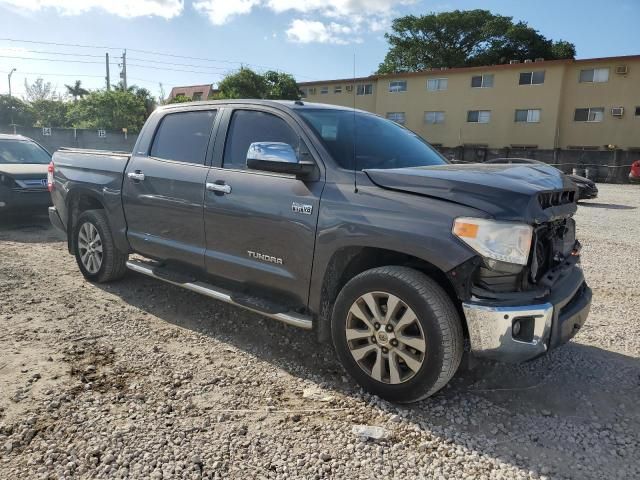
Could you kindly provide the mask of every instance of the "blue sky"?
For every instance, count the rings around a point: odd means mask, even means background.
[[[576,43],[578,58],[640,54],[640,0],[538,0],[530,2],[507,0],[150,0],[0,0],[0,93],[8,93],[7,74],[12,67],[17,69],[12,78],[13,92],[18,95],[24,94],[24,81],[42,77],[62,91],[65,83],[72,83],[77,77],[88,88],[104,87],[104,53],[110,52],[112,84],[116,82],[119,70],[117,63],[122,48],[127,48],[129,82],[144,86],[157,95],[161,81],[168,92],[172,86],[202,83],[214,83],[225,73],[238,68],[241,62],[260,70],[270,67],[293,73],[299,81],[352,77],[354,54],[356,61],[356,75],[363,76],[375,71],[387,49],[384,34],[393,16],[459,9],[484,8],[528,23],[549,38],[566,40]],[[55,44],[93,45],[93,48],[70,47]],[[174,55],[156,55],[135,50],[144,50]],[[14,42],[7,39],[26,40],[43,43]]]

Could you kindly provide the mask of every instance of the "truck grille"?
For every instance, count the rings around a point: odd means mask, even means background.
[[[538,198],[540,205],[543,209],[573,203],[575,202],[575,196],[576,192],[573,190],[558,190],[560,191],[547,192],[539,193]]]

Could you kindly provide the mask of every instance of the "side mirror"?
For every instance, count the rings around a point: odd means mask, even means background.
[[[306,178],[315,172],[315,163],[310,161],[300,161],[297,156],[295,151],[291,145],[281,142],[254,142],[249,147],[246,158],[247,167],[251,169],[270,172],[292,174],[299,178]]]

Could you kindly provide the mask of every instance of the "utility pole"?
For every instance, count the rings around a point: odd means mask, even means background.
[[[110,72],[109,57],[109,53],[106,53],[106,78],[105,76],[106,82],[106,88],[108,92],[110,89]]]
[[[10,115],[10,119],[11,125],[13,125],[14,130],[14,134],[16,133],[13,116],[13,107],[11,85],[11,79],[12,75],[16,70],[16,68],[14,68],[9,72],[8,77],[9,99]]]
[[[126,60],[126,49],[125,49],[122,56],[122,70],[120,74],[121,80],[122,78],[122,82],[125,92],[127,89],[127,81]]]

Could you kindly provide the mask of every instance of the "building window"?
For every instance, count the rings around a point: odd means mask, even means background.
[[[301,98],[306,98],[307,96],[307,89],[305,88],[303,88],[299,90],[299,95],[300,93]]]
[[[308,90],[308,94],[311,95],[315,95],[316,93],[316,88],[314,87],[310,87]]]
[[[373,93],[373,84],[361,84],[357,85],[357,95],[372,95]]]
[[[598,107],[596,108],[579,108],[575,110],[574,117],[574,121],[579,122],[602,122],[604,118],[604,107]]]
[[[543,84],[545,77],[545,71],[535,71],[533,72],[524,72],[520,73],[519,81],[519,85],[530,85]]]
[[[393,93],[400,92],[406,92],[407,90],[407,81],[405,80],[402,80],[398,81],[390,81],[389,84],[389,92]]]
[[[474,110],[468,111],[467,118],[467,122],[472,123],[489,123],[491,116],[491,111],[485,110]]]
[[[445,119],[445,112],[441,111],[428,111],[426,112],[425,113],[425,123],[428,124],[440,124],[444,123]]]
[[[640,106],[636,106],[635,109],[635,115],[636,117],[640,117]]]
[[[346,91],[348,92],[352,92],[353,90],[353,85],[347,85],[346,87]]]
[[[203,92],[194,92],[192,99],[194,101],[198,101],[202,100]]]
[[[106,136],[106,130],[102,129],[98,129],[97,133],[99,138],[105,138]]]
[[[446,78],[438,78],[434,79],[428,79],[427,82],[427,90],[432,91],[440,91],[447,90],[448,84],[448,79]]]
[[[582,83],[601,83],[608,82],[609,76],[609,68],[594,68],[592,69],[585,69],[580,71],[579,82]]]
[[[395,122],[401,125],[404,125],[406,120],[404,112],[391,112],[387,113],[386,118]]]
[[[515,112],[515,122],[532,123],[536,123],[540,122],[540,118],[541,110],[539,109],[517,109]]]
[[[342,92],[342,86],[335,86],[334,89],[334,94],[341,94]]]
[[[329,93],[329,87],[325,86],[323,87],[321,87],[320,92],[321,95],[325,95]]]
[[[493,87],[494,83],[494,74],[484,74],[480,75],[472,76],[471,83],[471,88],[489,88]]]

